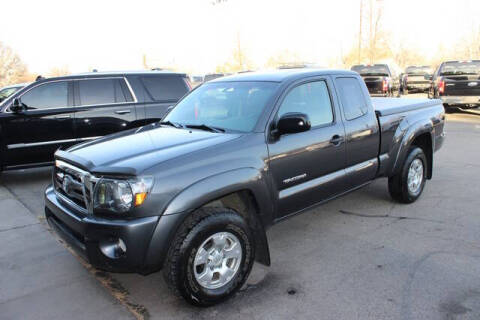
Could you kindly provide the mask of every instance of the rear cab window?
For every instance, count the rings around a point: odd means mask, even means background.
[[[468,75],[480,75],[480,60],[475,60],[473,61],[453,61],[444,63],[439,71],[439,76],[445,76]]]
[[[387,65],[381,64],[377,64],[373,65],[356,65],[351,68],[351,70],[356,72],[364,76],[390,76],[390,71]]]
[[[358,79],[351,77],[347,77],[343,78],[337,78],[336,82],[342,106],[346,120],[350,121],[360,117],[368,113],[368,109],[362,89]]]
[[[183,76],[177,75],[148,75],[140,77],[140,80],[143,85],[148,96],[152,101],[172,102],[176,102],[188,92],[189,88]]]

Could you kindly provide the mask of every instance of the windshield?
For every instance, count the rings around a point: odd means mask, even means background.
[[[389,72],[387,66],[383,65],[372,65],[368,66],[364,65],[356,65],[351,68],[351,70],[356,72],[360,74],[361,75],[372,75],[389,76]]]
[[[20,87],[10,87],[8,88],[0,89],[0,102],[4,101],[7,98],[20,89],[22,88]]]
[[[406,69],[406,73],[410,75],[419,75],[432,74],[432,71],[430,67],[426,66],[424,67],[407,67]]]
[[[443,66],[440,72],[440,75],[463,75],[474,74],[472,75],[480,74],[480,61],[466,61],[462,62],[446,62]]]
[[[254,127],[266,104],[278,87],[278,83],[270,82],[215,82],[205,84],[193,91],[176,105],[176,107],[161,121],[168,122],[166,121],[184,126],[191,125],[205,125],[211,127],[227,130],[246,132],[251,131]]]

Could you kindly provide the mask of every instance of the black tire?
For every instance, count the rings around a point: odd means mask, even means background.
[[[176,295],[181,296],[188,302],[193,305],[204,307],[210,306],[226,300],[242,287],[249,275],[253,265],[255,254],[254,238],[245,220],[233,210],[225,208],[206,208],[199,209],[186,219],[177,232],[168,252],[166,261],[163,270],[163,275],[169,287]],[[199,248],[208,238],[219,232],[228,232],[236,236],[241,244],[242,256],[238,270],[231,280],[221,287],[213,289],[206,288],[197,281],[194,271],[194,259]]]
[[[411,203],[415,201],[419,198],[423,191],[426,181],[427,167],[428,163],[424,152],[420,147],[412,146],[409,150],[409,152],[405,160],[399,173],[393,176],[388,178],[388,186],[389,192],[392,198],[397,201],[403,203]],[[422,160],[423,168],[423,174],[422,178],[421,183],[418,190],[413,193],[409,190],[408,183],[408,175],[410,167],[412,163],[416,159]]]

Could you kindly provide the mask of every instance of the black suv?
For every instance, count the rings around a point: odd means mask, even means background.
[[[9,97],[0,104],[0,170],[23,168],[51,164],[55,150],[124,130],[137,127],[160,120],[170,106],[174,104],[191,89],[186,74],[157,71],[142,71],[140,72],[116,72],[104,73],[96,72],[52,78],[43,78],[26,86]]]

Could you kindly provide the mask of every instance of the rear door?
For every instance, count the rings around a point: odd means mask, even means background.
[[[124,77],[110,77],[108,78],[88,78],[75,80],[75,103],[76,109],[75,113],[76,137],[79,141],[84,141],[89,140],[138,126],[135,105],[135,96],[131,91]]]
[[[283,135],[268,144],[269,154],[269,165],[277,194],[277,206],[278,218],[287,215],[331,197],[340,192],[344,187],[341,182],[344,178],[345,153],[344,128],[334,99],[329,90],[331,86],[330,79],[321,78],[297,83],[290,87],[282,99],[273,124],[284,114],[291,112],[300,112],[308,115],[311,122],[312,128],[305,132]]]
[[[53,160],[53,154],[59,147],[67,147],[74,144],[75,140],[73,126],[73,111],[72,82],[67,80],[62,80],[40,83],[21,93],[18,97],[27,109],[24,113],[20,114],[11,113],[8,121],[10,125],[7,128],[10,139],[7,145],[7,149],[6,166],[28,165],[35,163],[39,163],[48,162]],[[7,108],[6,112],[10,112]]]
[[[183,75],[177,74],[157,74],[155,75],[144,75],[139,77],[138,80],[145,92],[143,110],[139,110],[139,114],[143,112],[144,123],[147,124],[161,120],[167,112],[169,107],[175,105],[181,97],[183,97],[190,89],[187,80]]]
[[[378,156],[380,141],[380,136],[377,119],[372,107],[367,104],[368,98],[367,93],[363,90],[359,79],[355,77],[336,77],[335,84],[343,112],[343,117],[346,135],[346,170],[348,187],[351,188],[361,185],[375,178],[378,166]]]

